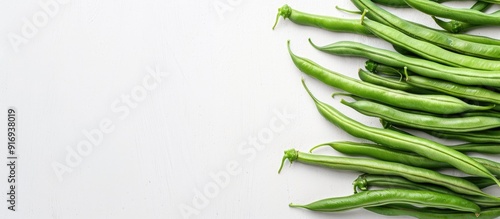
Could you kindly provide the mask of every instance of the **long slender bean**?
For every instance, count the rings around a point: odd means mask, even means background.
[[[289,5],[285,5],[278,9],[278,13],[276,19],[273,29],[274,29],[277,23],[280,16],[293,22],[300,25],[311,26],[316,27],[330,31],[339,32],[347,32],[360,34],[367,35],[372,35],[372,33],[361,25],[359,19],[348,19],[310,14],[293,9]]]
[[[468,153],[473,152],[487,154],[500,154],[500,144],[486,144],[470,143],[466,143],[464,144],[457,145],[451,146],[452,148],[456,150],[464,153]]]
[[[364,44],[348,41],[342,41],[321,47],[314,44],[310,41],[311,45],[317,49],[324,52],[336,55],[347,56],[354,56],[363,57],[390,66],[400,68],[407,67],[407,69],[417,74],[428,77],[451,81],[459,84],[470,85],[483,85],[496,87],[500,87],[500,71],[489,71],[452,67],[421,59],[403,56],[395,52],[372,47]]]
[[[359,171],[365,173],[400,176],[417,183],[428,183],[442,186],[461,194],[484,196],[488,197],[491,196],[482,191],[469,181],[460,178],[442,174],[438,172],[422,168],[415,167],[397,163],[370,159],[346,157],[328,156],[301,152],[294,149],[286,150],[279,171],[280,172],[286,159],[287,159],[292,163],[296,161],[302,163],[343,170]]]
[[[495,118],[478,116],[472,117],[465,117],[461,118],[455,117],[448,118],[426,115],[404,112],[386,105],[367,100],[360,100],[353,102],[349,102],[341,99],[341,103],[348,106],[365,115],[377,117],[388,121],[397,125],[403,125],[406,127],[429,130],[453,132],[466,132],[486,130],[494,128],[500,127],[500,118]]]
[[[433,16],[445,18],[452,19],[465,22],[472,24],[487,25],[500,25],[500,14],[487,14],[476,10],[459,8],[454,8],[431,1],[425,0],[405,0],[406,3],[412,7],[422,12]]]
[[[482,207],[491,207],[500,206],[500,198],[494,197],[473,196],[460,194],[443,187],[430,184],[416,183],[408,180],[402,177],[394,176],[381,175],[369,174],[361,174],[353,183],[355,193],[358,189],[362,191],[367,191],[370,187],[397,188],[431,191],[446,194],[458,196],[466,199],[472,201]]]
[[[491,103],[500,104],[500,93],[495,92],[485,88],[477,86],[469,86],[458,84],[452,82],[436,79],[428,78],[416,75],[406,76],[406,82],[411,85],[421,88],[451,95],[456,97],[460,97],[472,100],[482,101]]]
[[[419,95],[391,89],[375,85],[351,78],[338,73],[334,72],[322,67],[310,60],[294,55],[291,50],[288,43],[289,53],[296,67],[303,72],[325,83],[364,98],[371,99],[391,105],[403,108],[423,111],[441,114],[450,114],[478,110],[487,110],[494,106],[480,106],[467,104],[459,99],[445,95]]]
[[[315,211],[330,212],[349,210],[357,208],[378,206],[397,203],[398,204],[416,204],[429,207],[449,209],[466,212],[472,212],[479,216],[480,207],[470,201],[460,197],[452,195],[429,191],[417,190],[395,189],[386,189],[384,190],[372,190],[359,193],[350,196],[329,198],[317,201],[304,205],[290,204],[289,207],[297,207],[304,208]]]
[[[385,206],[370,207],[364,208],[378,214],[389,216],[409,216],[414,217],[420,219],[492,219],[496,218],[500,216],[500,208],[496,208],[486,209],[482,210],[480,214],[478,215],[456,211],[455,212],[446,210],[439,210],[424,208],[420,208],[412,206],[404,205],[383,205]]]

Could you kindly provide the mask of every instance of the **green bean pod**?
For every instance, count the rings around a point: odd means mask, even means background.
[[[303,80],[302,82],[304,87],[314,102],[321,115],[329,121],[353,136],[366,139],[391,148],[399,150],[410,151],[433,160],[447,163],[460,170],[471,175],[487,177],[492,179],[500,186],[500,182],[483,166],[474,160],[464,154],[436,142],[423,138],[402,134],[398,132],[381,128],[370,127],[362,124],[346,116],[334,108],[316,99],[308,89]]]
[[[485,25],[500,25],[500,15],[494,14],[487,14],[476,10],[459,8],[454,8],[431,1],[425,0],[405,0],[406,3],[412,7],[422,12],[433,16],[451,19],[457,20],[472,24]]]
[[[358,74],[359,77],[362,81],[381,86],[393,89],[400,90],[411,93],[418,94],[436,94],[436,92],[434,92],[411,85],[398,79],[393,79],[377,75],[378,74],[371,73],[361,69],[359,69]]]
[[[391,51],[376,48],[359,43],[347,41],[342,41],[321,47],[315,45],[310,41],[311,45],[317,49],[324,52],[336,55],[347,56],[354,56],[367,58],[379,63],[394,67],[401,68],[407,67],[407,69],[417,74],[428,77],[451,81],[459,84],[470,85],[483,85],[487,86],[500,87],[500,71],[488,71],[472,69],[451,67],[422,59],[407,57]]]
[[[420,219],[492,219],[496,218],[500,216],[500,208],[483,209],[479,215],[467,213],[456,211],[443,210],[426,208],[420,208],[412,206],[402,205],[383,205],[385,206],[369,207],[365,208],[365,209],[373,212],[379,214],[387,216],[409,216],[414,217]]]
[[[436,23],[437,24],[442,28],[447,31],[453,33],[459,33],[470,29],[479,26],[475,24],[470,24],[465,22],[454,20],[449,21],[447,22],[437,18],[433,15],[432,17]],[[491,7],[492,3],[490,3],[482,1],[478,1],[469,9],[483,12],[487,10],[487,9]]]
[[[452,95],[452,96],[465,98],[470,100],[474,100],[481,101],[498,104],[500,105],[500,93],[495,92],[485,88],[477,86],[469,86],[458,84],[452,82],[436,79],[429,78],[416,75],[406,76],[406,82],[409,84],[423,89],[435,91],[446,94]]]
[[[466,180],[472,183],[478,187],[478,188],[482,189],[490,186],[495,185],[495,182],[492,180],[488,178],[472,176],[464,176],[466,177],[461,177],[461,178]]]
[[[311,151],[318,147],[325,146],[329,146],[338,151],[345,154],[357,156],[365,156],[374,158],[385,161],[399,163],[412,166],[430,169],[436,169],[448,167],[453,167],[446,163],[434,161],[416,154],[405,151],[391,149],[384,146],[365,143],[343,142],[332,142],[319,145],[311,149]],[[483,158],[471,157],[472,159],[486,167],[492,174],[500,176],[500,163]],[[500,202],[500,199],[496,200]]]
[[[316,15],[306,13],[292,9],[289,5],[285,5],[278,9],[278,14],[273,29],[274,29],[277,23],[280,16],[293,22],[300,25],[311,26],[320,28],[326,30],[336,32],[344,32],[355,33],[365,35],[372,35],[372,33],[361,25],[359,19],[347,19],[332,17]]]
[[[500,143],[500,130],[489,130],[477,132],[463,133],[442,132],[426,130],[421,130],[431,135],[439,138],[448,139],[453,139],[466,141],[472,143]]]
[[[302,163],[332,168],[334,169],[358,171],[365,173],[400,176],[417,183],[428,183],[442,186],[461,194],[464,194],[491,197],[482,191],[469,181],[460,178],[442,174],[435,171],[406,165],[398,163],[377,160],[360,158],[343,157],[320,155],[308,153],[300,152],[294,149],[290,149],[285,151],[279,172],[280,172],[286,159],[287,159],[292,163],[296,161]]]
[[[335,87],[364,98],[371,99],[391,105],[403,108],[423,111],[441,114],[450,114],[459,113],[467,111],[483,110],[487,110],[494,106],[480,106],[468,104],[456,98],[445,95],[419,95],[391,89],[375,85],[351,78],[329,70],[308,59],[297,56],[292,53],[288,43],[288,49],[293,62],[299,70],[331,86]]]
[[[460,115],[466,117],[471,116],[482,116],[491,117],[500,118],[500,112],[489,110],[487,111],[476,111],[463,113]]]
[[[451,167],[449,164],[432,160],[410,152],[398,150],[391,150],[386,147],[380,145],[365,143],[360,143],[344,141],[342,142],[332,142],[321,144],[311,149],[310,152],[319,147],[325,146],[329,146],[335,150],[344,154],[355,156],[366,156],[374,158],[380,160],[399,163],[412,166],[421,168],[434,169],[440,168]]]
[[[363,19],[361,23],[377,36],[387,41],[392,44],[402,47],[426,59],[444,64],[450,66],[486,70],[500,70],[500,61],[484,59],[452,52],[431,43],[413,38],[389,26],[367,19]],[[496,54],[495,59],[500,58],[500,47],[495,50]],[[488,45],[482,45],[487,48],[491,48],[494,46]],[[448,39],[444,39],[449,41]]]
[[[369,0],[351,0],[359,10],[369,10],[366,16],[384,25],[389,26],[394,29],[381,30],[383,26],[376,29],[368,28],[376,35],[394,44],[407,48],[411,47],[410,51],[428,59],[434,60],[439,59],[442,64],[452,65],[451,62],[464,62],[471,64],[468,60],[472,61],[469,56],[479,57],[487,59],[500,59],[500,46],[496,45],[490,45],[461,39],[449,34],[436,30],[411,22],[407,21],[396,16],[378,6]],[[492,70],[478,63],[479,67],[467,66],[466,67]],[[469,57],[459,56],[451,51],[467,55]],[[457,63],[452,66],[466,66]],[[425,41],[431,44],[421,43],[420,42]],[[448,50],[439,49],[439,47],[443,48]],[[474,59],[481,61],[481,59],[473,58]]]
[[[394,76],[398,76],[401,80],[404,72],[405,71],[390,66],[384,65],[380,63],[375,62],[372,60],[367,60],[365,63],[365,68],[369,71],[375,73],[384,74]]]
[[[349,210],[357,208],[377,206],[399,203],[410,204],[415,204],[437,208],[451,209],[459,211],[476,213],[479,216],[480,208],[476,204],[468,200],[456,196],[434,192],[417,190],[393,189],[386,189],[384,190],[373,190],[359,193],[348,196],[328,198],[304,205],[290,204],[289,207],[300,207],[315,211],[330,212]]]
[[[353,102],[349,102],[341,99],[341,103],[348,106],[365,115],[376,117],[386,120],[396,125],[403,125],[406,127],[428,130],[455,132],[467,132],[487,130],[500,127],[500,118],[495,118],[478,116],[472,117],[462,117],[464,118],[455,117],[447,118],[428,115],[417,114],[405,112],[386,105],[367,100],[360,100]]]
[[[463,153],[468,153],[473,152],[487,154],[500,154],[500,144],[487,144],[469,143],[465,143],[467,144],[463,144],[452,146],[450,146],[454,149]]]
[[[353,183],[354,189],[357,192],[358,189],[362,191],[366,191],[373,186],[377,187],[390,188],[399,188],[417,190],[422,190],[458,196],[471,201],[477,204],[482,207],[491,207],[500,206],[500,198],[494,197],[490,197],[474,196],[459,194],[452,191],[443,187],[437,186],[431,184],[427,184],[415,183],[408,180],[404,178],[396,176],[379,175],[371,174],[363,174],[358,177]]]

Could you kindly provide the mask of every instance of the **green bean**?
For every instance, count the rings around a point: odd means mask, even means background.
[[[460,115],[466,117],[471,116],[482,116],[491,117],[500,118],[500,112],[489,110],[487,111],[476,111],[463,113]]]
[[[358,171],[366,173],[386,175],[394,175],[403,177],[414,182],[423,183],[429,183],[442,186],[461,194],[484,196],[488,197],[491,196],[482,191],[469,181],[460,178],[442,174],[435,171],[406,165],[398,163],[377,160],[360,158],[343,157],[320,155],[301,152],[294,149],[286,150],[279,170],[280,173],[286,159],[287,159],[292,163],[295,161],[302,163],[342,170],[347,170]]]
[[[454,8],[443,5],[432,1],[424,0],[405,0],[406,3],[412,7],[422,12],[433,16],[445,18],[452,19],[465,22],[472,24],[485,25],[500,25],[500,15],[486,14],[485,13],[470,9]],[[491,2],[490,0],[486,2]]]
[[[356,56],[363,57],[390,66],[400,68],[407,67],[407,69],[417,74],[428,77],[451,81],[459,84],[470,85],[483,85],[496,87],[496,86],[500,87],[500,71],[488,71],[462,68],[458,68],[442,65],[431,61],[415,58],[403,56],[395,52],[376,48],[356,42],[342,41],[321,47],[317,46],[310,41],[312,46],[321,51],[332,54],[344,56]]]
[[[470,56],[478,57],[488,59],[500,59],[500,46],[491,45],[463,40],[449,34],[407,21],[398,17],[379,7],[369,0],[351,0],[359,10],[369,10],[366,16],[382,24],[391,27],[386,31],[379,29],[385,26],[374,29],[366,24],[364,25],[376,35],[394,44],[407,49],[414,53],[432,60],[440,59],[440,62],[451,65],[451,62],[457,62],[455,65],[482,69],[491,70],[480,64],[476,67],[465,65],[460,65],[459,62],[465,62],[470,59]],[[469,56],[461,56],[447,50],[449,50]],[[489,61],[493,66],[497,66],[496,61]],[[472,58],[483,62],[481,58]],[[425,41],[431,44],[418,42]],[[454,61],[450,59],[458,59]],[[409,46],[413,47],[410,50]],[[402,43],[405,45],[400,45]]]
[[[436,23],[437,24],[442,28],[447,31],[453,33],[459,33],[475,27],[477,27],[477,25],[455,20],[452,20],[448,22],[442,20],[437,18],[433,15],[432,17]],[[491,7],[492,3],[489,3],[481,1],[477,1],[471,8],[473,10],[484,12],[485,11],[489,8]]]
[[[439,138],[448,139],[454,139],[466,141],[472,143],[500,143],[500,130],[489,130],[477,132],[463,133],[441,132],[436,131],[422,130],[423,131],[429,134]]]
[[[431,212],[429,208],[420,208],[412,206],[390,205],[383,205],[385,206],[370,207],[364,208],[378,214],[389,216],[409,216],[414,217],[420,219],[492,219],[496,218],[500,216],[500,208],[494,208],[486,209],[482,210],[480,214],[476,215],[468,213],[458,212],[460,211],[451,212],[447,210],[432,210]]]
[[[449,164],[441,162],[434,161],[424,157],[405,151],[391,149],[384,146],[364,143],[342,142],[332,142],[330,143],[321,144],[311,149],[311,151],[318,147],[329,146],[338,151],[345,154],[371,157],[380,160],[399,163],[412,166],[430,169],[436,169],[448,167],[452,167]],[[495,162],[484,158],[470,157],[484,166],[493,174],[500,175],[500,163]],[[496,200],[500,202],[500,199]]]
[[[360,23],[359,19],[347,19],[332,17],[316,15],[306,13],[292,9],[289,5],[285,5],[278,9],[278,13],[276,19],[273,29],[274,29],[278,21],[280,16],[281,16],[285,19],[289,18],[289,20],[297,24],[302,25],[317,27],[323,29],[336,32],[347,32],[360,34],[367,35],[372,35],[370,31],[363,27]]]
[[[466,177],[461,177],[461,179],[464,179],[472,183],[478,187],[478,188],[482,189],[490,186],[495,185],[495,182],[492,180],[488,178],[479,177],[471,176],[464,176]]]
[[[367,60],[365,63],[365,68],[369,71],[375,73],[390,75],[395,76],[399,76],[401,80],[404,72],[402,71],[404,70],[397,69],[393,67],[381,64],[381,63],[374,62],[373,60]]]
[[[370,207],[396,203],[415,204],[437,208],[453,209],[458,211],[471,212],[475,213],[479,216],[480,208],[476,204],[468,200],[456,196],[429,191],[398,189],[386,189],[384,190],[375,190],[363,192],[348,196],[328,198],[304,205],[290,204],[289,207],[297,207],[304,208],[315,211],[330,212],[349,210],[364,207]]]
[[[380,76],[376,74],[365,71],[361,69],[359,69],[358,74],[359,77],[362,81],[381,86],[393,89],[405,91],[410,93],[419,94],[436,94],[436,93],[425,89],[419,88],[397,79],[392,79],[385,77]]]
[[[343,130],[356,137],[363,138],[394,149],[401,150],[410,151],[433,160],[447,163],[460,170],[471,175],[481,176],[490,178],[500,185],[500,182],[483,166],[467,156],[457,151],[438,143],[427,139],[414,136],[404,135],[398,132],[390,130],[366,126],[350,118],[339,112],[339,111],[315,98],[305,85],[304,81],[302,81],[304,87],[314,102],[318,110],[322,116]]]
[[[419,155],[405,151],[397,150],[391,150],[386,147],[380,145],[365,143],[348,142],[344,141],[345,142],[331,142],[318,145],[312,148],[310,151],[311,152],[319,147],[325,146],[329,146],[335,150],[344,154],[355,156],[366,156],[374,158],[380,160],[399,163],[416,167],[423,168],[432,169],[450,167],[449,164],[428,159]]]
[[[421,76],[413,75],[406,77],[406,82],[409,84],[423,89],[435,91],[446,94],[452,95],[452,96],[465,98],[471,100],[481,101],[498,104],[500,105],[500,93],[495,92],[485,88],[476,86],[469,86],[458,84],[451,82],[442,80],[423,77]]]
[[[410,6],[403,1],[405,0],[373,0],[373,2],[379,4],[391,7],[400,8],[407,8]]]
[[[396,125],[403,125],[406,127],[428,130],[444,131],[451,132],[466,132],[486,130],[494,128],[500,127],[500,118],[483,117],[479,116],[474,117],[452,118],[448,118],[404,112],[386,105],[367,100],[361,100],[353,102],[348,102],[341,99],[341,103],[348,106],[365,115],[376,117],[386,120]]]
[[[367,19],[363,19],[361,23],[377,36],[389,42],[389,43],[397,45],[406,49],[426,59],[447,65],[456,67],[460,67],[484,70],[500,70],[500,61],[483,59],[472,56],[464,55],[449,51],[431,43],[413,38],[389,26]],[[496,51],[496,59],[500,58],[500,46]],[[456,42],[445,38],[444,40],[448,42]],[[494,46],[483,45],[484,47],[489,48]],[[469,41],[468,44],[472,44]]]
[[[353,183],[354,189],[356,193],[358,188],[362,191],[367,191],[369,187],[373,186],[387,188],[399,188],[417,190],[423,190],[458,196],[471,201],[477,204],[482,207],[491,207],[500,206],[500,198],[494,197],[490,197],[474,196],[459,194],[452,191],[443,187],[437,186],[431,184],[427,184],[415,183],[408,180],[404,178],[396,176],[377,175],[371,174],[363,174],[358,177]]]
[[[450,114],[478,110],[487,110],[494,106],[484,106],[470,105],[456,98],[445,95],[419,95],[391,89],[375,85],[354,79],[332,71],[320,66],[312,61],[295,55],[292,53],[288,43],[288,49],[293,62],[299,70],[327,84],[364,98],[371,99],[391,105],[403,108],[423,111],[441,114]]]
[[[450,34],[450,35],[460,39],[472,42],[480,43],[490,45],[500,45],[500,40],[494,38],[482,36],[467,34]]]
[[[469,143],[465,143],[467,144],[463,144],[452,146],[450,146],[454,149],[463,153],[467,153],[474,152],[488,154],[500,154],[500,144],[487,144]]]

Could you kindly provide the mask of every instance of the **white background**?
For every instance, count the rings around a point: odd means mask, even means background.
[[[181,1],[123,1],[70,0],[49,17],[46,24],[36,25],[37,31],[18,47],[8,40],[12,34],[23,36],[21,29],[44,11],[37,0],[0,1],[0,72],[2,121],[6,123],[6,108],[12,106],[17,109],[18,129],[17,209],[15,213],[7,211],[7,204],[0,205],[0,218],[183,218],[180,209],[190,206],[195,214],[192,218],[383,218],[361,209],[342,213],[328,214],[288,208],[289,202],[306,203],[327,197],[353,194],[351,183],[360,173],[331,170],[299,164],[286,164],[281,174],[276,173],[284,150],[294,148],[304,151],[317,144],[337,140],[363,141],[348,135],[322,118],[300,84],[300,78],[304,78],[317,97],[367,125],[379,126],[378,119],[362,116],[329,97],[336,90],[300,73],[290,60],[286,47],[286,40],[291,39],[293,51],[333,70],[355,77],[358,69],[364,66],[364,59],[331,56],[315,50],[306,42],[309,37],[320,45],[342,40],[352,40],[388,49],[390,45],[373,37],[331,32],[296,25],[281,19],[275,30],[271,30],[278,7],[286,3],[296,9],[312,13],[354,18],[359,16],[338,12],[333,6],[355,9],[349,1],[251,1],[237,0]],[[113,130],[102,135],[102,139],[86,155],[59,178],[53,168],[54,164],[69,165],[65,160],[69,152],[76,150],[79,144],[88,140],[83,132],[98,129],[101,121],[111,122]],[[127,106],[122,97],[139,94],[149,76],[148,68],[159,70],[161,81],[148,81],[157,85]],[[7,190],[6,143],[5,139],[0,154],[0,200],[5,203]],[[410,9],[390,10],[406,18],[434,26],[430,17]],[[215,182],[211,175],[226,172],[226,166],[236,164],[236,172],[214,190]],[[493,37],[498,28],[482,28],[473,32]],[[280,119],[279,113],[293,114],[294,118]],[[193,206],[193,199],[200,201],[204,198],[204,206]],[[252,137],[261,145],[258,149],[251,146]],[[3,135],[6,139],[6,125],[0,125]],[[325,148],[317,152],[336,154]],[[210,188],[208,198],[205,188]],[[471,1],[460,5],[469,6]],[[278,129],[270,124],[276,122]]]

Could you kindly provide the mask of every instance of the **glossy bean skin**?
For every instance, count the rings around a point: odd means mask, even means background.
[[[461,178],[466,180],[472,183],[478,187],[478,188],[482,189],[496,184],[495,183],[493,180],[487,178],[471,176],[467,176],[465,177],[461,177]]]
[[[500,15],[491,14],[487,14],[476,10],[459,8],[454,8],[437,3],[432,1],[422,0],[405,0],[406,3],[412,7],[422,12],[433,16],[451,19],[468,23],[472,24],[485,25],[500,25]]]
[[[444,64],[449,66],[485,70],[500,70],[500,61],[484,59],[452,52],[426,41],[416,39],[405,34],[395,29],[390,26],[367,19],[363,19],[362,24],[368,29],[377,36],[392,44],[402,47],[426,59]],[[494,58],[499,59],[500,57],[500,47],[496,49]],[[482,46],[486,48],[491,48],[494,46],[484,45]],[[449,42],[453,41],[446,38],[442,40]],[[475,48],[478,46],[473,46],[470,48]],[[470,44],[472,43],[468,42],[466,43]]]
[[[470,116],[482,116],[491,117],[500,118],[500,112],[495,111],[491,110],[486,110],[488,111],[478,111],[462,113],[461,116],[467,117]]]
[[[420,208],[412,206],[392,205],[383,205],[385,206],[369,207],[365,209],[373,212],[379,214],[389,216],[409,216],[414,217],[420,219],[492,219],[496,218],[500,216],[500,208],[483,209],[479,215],[455,211],[441,210],[425,208]]]
[[[392,43],[400,46],[404,48],[412,47],[410,51],[428,59],[435,60],[448,65],[482,69],[491,70],[497,68],[489,68],[479,65],[475,67],[467,64],[473,64],[473,62],[483,60],[475,57],[480,57],[486,59],[500,59],[500,46],[492,45],[464,40],[448,34],[411,22],[407,21],[396,16],[381,8],[369,0],[351,0],[359,10],[369,10],[366,16],[373,19],[383,25],[377,29],[364,25],[376,35]],[[468,57],[457,56],[456,53],[464,54]],[[467,61],[472,55],[474,60]],[[391,28],[384,31],[383,29],[388,26]],[[456,60],[441,60],[443,59],[458,59]],[[494,67],[498,64],[490,63]],[[452,65],[452,61],[457,63]]]
[[[331,86],[336,87],[360,97],[374,100],[398,107],[403,108],[429,112],[440,114],[451,114],[479,110],[487,110],[494,106],[480,106],[468,104],[456,98],[445,95],[419,95],[391,89],[375,85],[351,78],[329,70],[308,59],[294,55],[288,47],[291,58],[297,68],[303,72]]]
[[[447,163],[460,170],[471,175],[480,176],[492,179],[500,185],[500,183],[486,168],[474,160],[464,154],[436,142],[420,137],[405,135],[395,131],[381,128],[370,127],[360,123],[346,116],[334,108],[316,99],[308,89],[303,80],[302,82],[304,87],[314,102],[319,112],[324,118],[353,136],[369,140],[374,142],[397,150],[410,151],[433,160]]]
[[[374,174],[389,175],[394,175],[403,177],[414,182],[423,183],[428,183],[442,186],[461,194],[475,195],[488,197],[491,196],[482,191],[469,181],[460,178],[442,174],[438,172],[422,168],[415,167],[397,163],[370,159],[346,157],[342,157],[322,155],[300,152],[294,149],[290,149],[285,151],[285,152],[279,172],[280,172],[285,160],[287,159],[292,163],[296,161],[302,163],[326,167],[334,169],[357,171]]]
[[[460,97],[465,98],[470,100],[474,100],[486,102],[493,103],[500,105],[500,93],[486,89],[482,87],[476,86],[468,86],[442,80],[429,78],[416,75],[406,77],[406,82],[411,85],[421,88],[451,95],[456,97]]]
[[[455,20],[452,20],[447,22],[432,16],[436,24],[437,24],[442,28],[447,31],[451,33],[458,33],[463,32],[472,28],[477,27],[477,25]],[[471,8],[473,10],[484,12],[485,11],[489,8],[491,7],[492,3],[485,2],[481,1],[477,1]]]
[[[451,195],[428,191],[400,189],[387,189],[383,190],[373,190],[362,192],[348,196],[342,197],[337,197],[329,198],[303,205],[290,204],[290,207],[300,207],[315,211],[330,212],[342,211],[365,207],[379,206],[383,205],[396,203],[401,204],[416,204],[429,207],[449,209],[466,212],[479,213],[481,209],[475,203],[457,196]]]
[[[364,44],[348,41],[341,41],[325,46],[317,46],[311,42],[312,46],[321,51],[335,55],[363,57],[382,64],[398,68],[402,68],[407,67],[408,70],[412,72],[423,76],[445,80],[465,85],[482,85],[496,87],[500,87],[500,71],[489,71],[461,68],[457,68],[448,66],[422,59],[403,56],[395,52],[390,51],[369,46]]]
[[[361,25],[359,19],[346,19],[326,16],[316,15],[310,14],[292,9],[289,5],[285,5],[278,9],[278,13],[275,25],[273,27],[274,30],[280,16],[293,22],[300,25],[311,26],[320,28],[326,30],[336,32],[344,32],[355,33],[365,35],[372,35],[372,33]]]
[[[416,114],[402,111],[392,107],[382,104],[367,100],[360,100],[352,102],[341,100],[341,103],[348,106],[365,115],[381,118],[394,124],[418,129],[453,132],[467,132],[487,130],[500,127],[500,118],[495,118],[479,116],[471,117],[440,117],[428,115]]]
[[[500,144],[485,144],[469,143],[465,143],[467,144],[463,144],[452,146],[451,147],[456,150],[464,153],[468,153],[473,152],[487,154],[500,154]]]
[[[377,145],[364,143],[344,142],[333,142],[320,145],[321,146],[329,146],[342,153],[350,155],[371,157],[380,160],[399,163],[412,166],[430,169],[435,169],[451,167],[449,164],[441,162],[434,161],[416,154],[405,151],[391,149],[382,145]],[[482,158],[470,157],[487,168],[493,175],[500,175],[500,163]],[[500,198],[495,201],[500,202]]]
[[[404,73],[404,71],[403,69],[399,69],[389,66],[385,65],[375,62],[372,60],[367,60],[365,63],[365,68],[369,71],[375,73],[390,75],[395,76],[401,77],[400,78],[401,81]],[[406,73],[409,74],[409,72]]]
[[[417,190],[423,190],[458,196],[471,201],[477,204],[482,207],[491,207],[500,206],[500,198],[494,197],[490,197],[474,196],[459,194],[452,191],[443,187],[437,186],[430,184],[415,183],[408,180],[404,178],[396,176],[379,175],[371,174],[363,174],[358,177],[353,183],[354,189],[355,191],[359,190],[364,191],[368,190],[372,186],[378,187],[389,188],[399,188]]]
[[[328,146],[341,153],[353,156],[365,156],[375,158],[378,160],[380,160],[399,163],[416,167],[431,169],[443,168],[452,166],[448,164],[428,159],[419,155],[405,151],[397,150],[391,150],[386,147],[380,145],[367,143],[361,143],[342,141],[340,142],[333,142],[325,143],[318,146]]]

